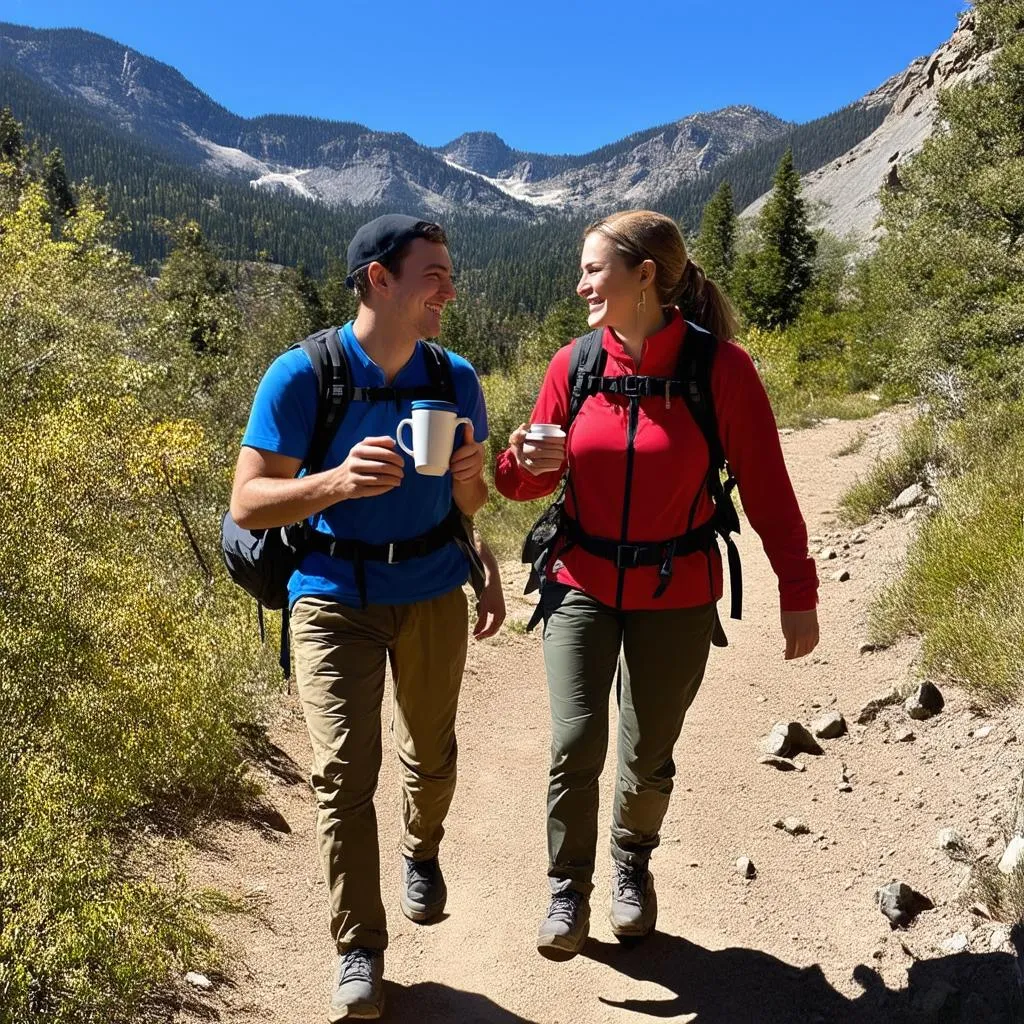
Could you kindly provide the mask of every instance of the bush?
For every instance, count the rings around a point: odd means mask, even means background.
[[[983,412],[947,432],[952,452],[948,459],[959,475],[939,485],[940,510],[922,526],[909,551],[903,576],[881,596],[873,614],[875,636],[884,641],[903,631],[922,634],[923,667],[927,672],[941,673],[963,685],[988,704],[998,704],[1018,700],[1024,686],[1024,543],[1024,403]]]
[[[207,426],[172,398],[187,393],[173,364],[161,365],[152,343],[169,336],[167,306],[128,261],[105,243],[103,213],[85,196],[57,232],[41,188],[28,178],[0,212],[0,370],[7,385],[0,394],[0,518],[9,527],[0,532],[0,1019],[6,1024],[129,1021],[151,1004],[155,994],[185,967],[216,966],[218,951],[197,903],[158,846],[139,849],[142,827],[184,823],[213,809],[238,806],[251,792],[233,725],[258,717],[273,680],[270,658],[260,651],[244,605],[210,556],[218,506],[227,499],[224,461]]]

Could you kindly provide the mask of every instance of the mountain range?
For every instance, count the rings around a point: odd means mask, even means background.
[[[413,209],[439,216],[468,211],[526,221],[552,214],[594,214],[614,207],[655,205],[683,183],[696,180],[743,151],[792,132],[795,126],[753,106],[733,106],[644,130],[584,155],[556,156],[514,150],[492,132],[469,132],[441,147],[426,147],[405,134],[378,132],[360,124],[286,115],[243,118],[229,111],[193,85],[175,69],[105,37],[77,29],[37,29],[0,22],[0,67],[28,78],[58,96],[83,106],[106,127],[154,146],[183,164],[249,183],[252,188],[302,197],[329,204]],[[870,111],[880,104],[877,93],[854,105]]]

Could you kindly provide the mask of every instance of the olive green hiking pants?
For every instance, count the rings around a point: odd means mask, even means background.
[[[687,712],[702,681],[717,613],[713,604],[683,609],[617,611],[580,592],[559,584],[547,583],[543,589],[544,653],[548,681],[552,729],[547,828],[550,885],[553,890],[576,889],[589,895],[593,888],[599,805],[599,778],[606,758],[609,736],[609,694],[618,668],[618,764],[612,815],[611,850],[614,860],[626,864],[646,863],[657,843],[676,775],[672,754]]]
[[[394,684],[392,732],[401,764],[403,854],[418,861],[436,856],[456,784],[456,710],[467,650],[468,628],[467,599],[460,587],[434,599],[409,605],[374,605],[359,610],[319,597],[300,597],[291,611],[297,685],[312,746],[313,768],[311,779],[318,806],[318,845],[330,896],[332,935],[340,952],[353,947],[386,948],[388,936],[380,888],[380,860],[374,798],[382,756],[381,715],[386,658],[390,659]]]

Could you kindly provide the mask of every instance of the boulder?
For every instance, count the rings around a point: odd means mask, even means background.
[[[918,914],[926,910],[934,909],[934,905],[930,899],[903,882],[894,882],[878,890],[877,895],[879,909],[888,920],[893,928],[908,926]]]
[[[814,721],[811,726],[814,736],[820,739],[832,739],[843,735],[847,730],[846,721],[842,714],[834,711],[823,715]]]
[[[915,483],[904,489],[887,507],[889,511],[900,511],[911,508],[924,502],[927,497],[927,492],[924,486],[920,483]]]
[[[1001,872],[1008,875],[1012,874],[1024,860],[1024,836],[1017,834],[1008,842],[999,862],[998,867]]]
[[[904,706],[909,717],[916,720],[926,720],[941,712],[944,707],[944,699],[940,690],[931,681],[925,680],[909,698],[905,701]]]

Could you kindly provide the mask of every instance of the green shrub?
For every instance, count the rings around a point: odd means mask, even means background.
[[[924,631],[927,665],[966,681],[995,700],[1015,692],[1020,685],[1021,625],[1022,604],[1015,578],[1024,566],[1024,467],[1024,403],[1005,405],[983,405],[967,418],[950,425],[945,434],[946,466],[952,477],[939,488],[942,502],[935,518],[923,527],[909,554],[906,576],[885,594],[875,615],[877,632],[892,634],[901,630]]]
[[[154,343],[169,337],[176,319],[126,258],[105,244],[103,213],[84,196],[58,233],[52,226],[43,191],[29,179],[0,211],[0,365],[7,386],[0,393],[0,518],[8,527],[0,532],[0,984],[2,1024],[107,1023],[133,1020],[183,968],[217,966],[218,951],[197,903],[158,846],[139,848],[141,828],[180,825],[218,808],[237,807],[252,794],[233,724],[258,718],[274,678],[245,607],[212,558],[218,506],[226,500],[225,458],[208,429],[185,400],[185,362],[161,364]],[[175,347],[186,351],[192,334]]]
[[[874,632],[878,639],[888,639],[902,631],[922,634],[923,669],[955,679],[985,701],[995,704],[1019,699],[1024,682],[1024,497],[1024,404],[1016,404],[956,425],[949,433],[951,465],[958,467],[959,475],[940,484],[938,512],[922,526],[909,551],[903,576],[880,597],[873,614]]]

